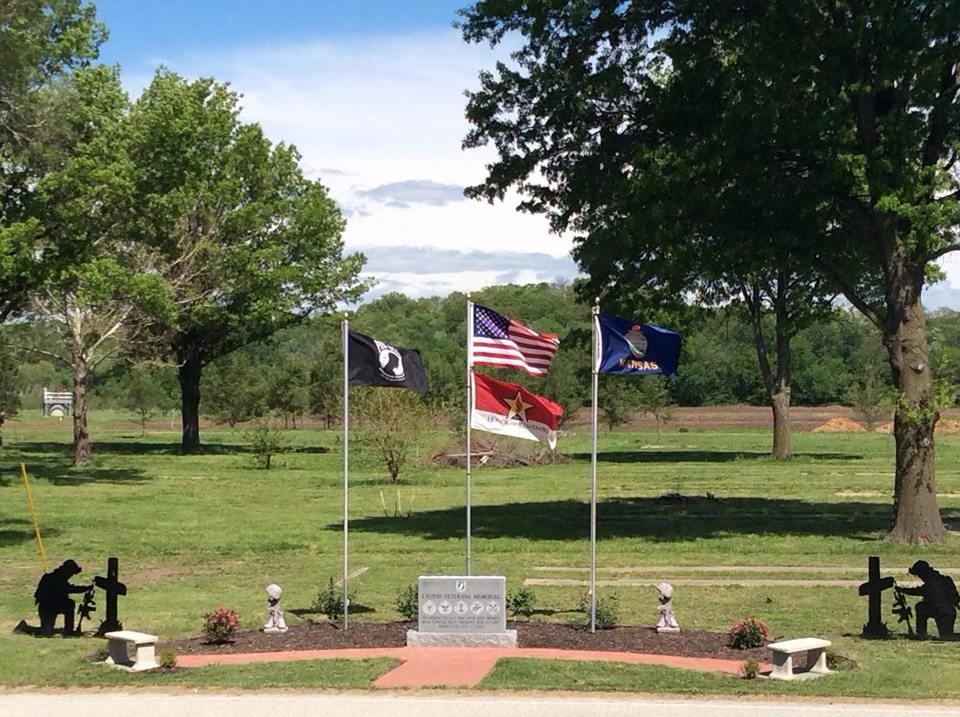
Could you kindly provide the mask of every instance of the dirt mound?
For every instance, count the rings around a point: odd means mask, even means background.
[[[498,468],[524,467],[569,462],[569,458],[561,453],[551,451],[539,443],[499,437],[489,440],[485,437],[480,439],[474,439],[471,463],[473,468],[489,467]],[[461,441],[447,443],[425,457],[424,462],[434,465],[465,468],[466,462],[465,446]]]
[[[845,433],[864,432],[865,430],[863,426],[855,421],[845,417],[837,417],[831,419],[817,427],[813,429],[813,433]]]
[[[937,434],[955,435],[960,435],[960,420],[940,420],[937,424],[935,429]],[[894,425],[893,422],[888,422],[877,426],[874,430],[875,433],[879,433],[892,434]]]
[[[936,426],[936,433],[947,434],[960,434],[960,420],[940,420]]]

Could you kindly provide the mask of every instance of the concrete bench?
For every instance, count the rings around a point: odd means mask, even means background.
[[[771,679],[791,680],[796,677],[817,676],[831,673],[826,664],[826,650],[832,643],[827,640],[816,638],[801,638],[774,643],[770,643],[767,647],[772,651],[773,670],[770,675]],[[807,670],[794,675],[793,654],[807,653]]]
[[[114,665],[126,668],[131,671],[142,671],[154,669],[159,667],[155,655],[155,646],[158,640],[157,636],[128,630],[108,632],[104,635],[109,640],[109,651],[110,655],[105,662]],[[129,654],[129,646],[135,647],[135,656],[132,661]]]

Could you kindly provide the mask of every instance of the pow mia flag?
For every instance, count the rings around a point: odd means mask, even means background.
[[[416,392],[421,396],[427,392],[427,377],[422,364],[420,353],[417,349],[397,347],[351,330],[349,334],[348,356],[349,360],[349,385],[407,388]]]

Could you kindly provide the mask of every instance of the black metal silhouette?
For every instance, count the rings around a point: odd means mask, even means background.
[[[921,640],[927,637],[927,622],[932,618],[937,626],[939,637],[943,640],[957,639],[954,627],[957,615],[957,609],[960,604],[960,595],[952,578],[932,568],[926,560],[919,560],[909,569],[909,573],[919,578],[922,582],[921,586],[914,588],[898,588],[903,595],[919,596],[923,598],[914,606],[917,624],[916,637]]]
[[[58,567],[42,576],[37,586],[34,596],[41,624],[40,634],[46,636],[53,635],[57,615],[64,615],[64,635],[68,636],[78,634],[74,627],[75,604],[69,595],[79,593],[86,593],[91,586],[87,585],[81,586],[71,584],[69,579],[83,571],[73,559],[68,559]]]
[[[881,620],[882,592],[894,586],[895,582],[893,577],[880,578],[880,565],[878,556],[870,556],[868,560],[868,581],[859,586],[859,595],[869,597],[868,610],[868,621],[863,627],[862,636],[870,638],[885,637],[889,636],[889,630]]]
[[[898,586],[894,586],[895,596],[892,609],[892,613],[898,616],[898,622],[906,622],[909,636],[914,637],[914,631],[910,621],[913,615],[913,609],[907,604],[903,590]]]
[[[106,610],[105,617],[97,631],[97,635],[102,636],[108,632],[123,630],[122,623],[118,620],[117,609],[117,597],[128,593],[126,586],[118,580],[118,558],[109,556],[108,561],[107,577],[96,576],[94,581],[96,586],[104,590],[106,594]]]
[[[82,627],[83,621],[91,618],[92,613],[96,611],[96,604],[94,598],[95,585],[90,585],[84,595],[82,602],[77,608],[78,619],[76,628],[77,634],[82,634]]]

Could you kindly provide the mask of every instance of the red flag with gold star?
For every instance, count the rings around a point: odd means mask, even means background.
[[[478,430],[530,440],[538,440],[552,448],[556,447],[556,430],[563,411],[562,407],[546,398],[533,393],[519,384],[501,381],[479,374],[474,374],[474,391],[471,427]]]

